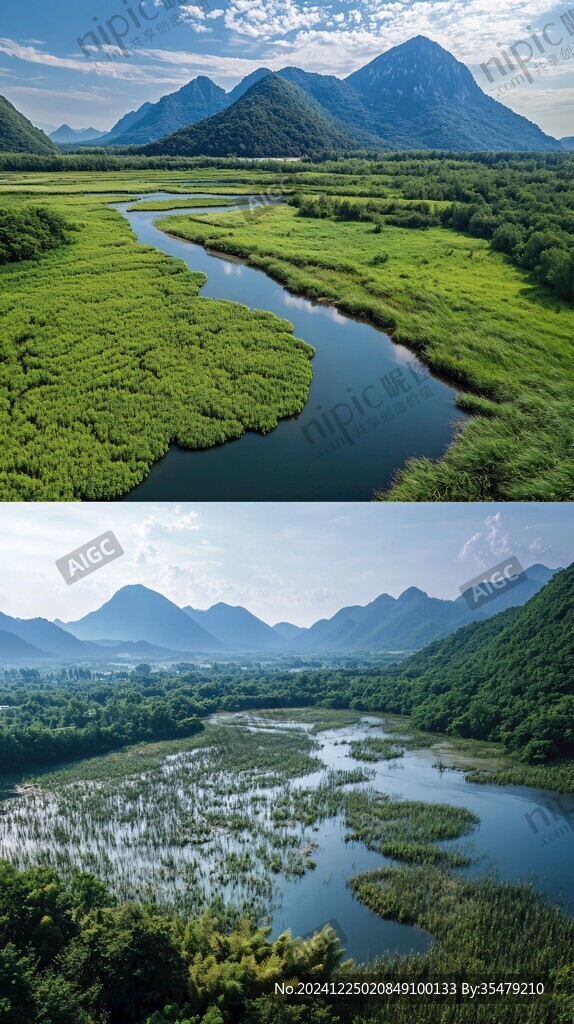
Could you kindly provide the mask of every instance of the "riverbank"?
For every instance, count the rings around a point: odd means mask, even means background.
[[[109,206],[110,196],[56,195],[35,186],[34,197],[5,191],[0,191],[0,209],[11,211],[37,203],[62,216],[69,227],[67,244],[40,257],[0,266],[5,375],[10,397],[0,415],[0,499],[5,500],[97,500],[118,498],[142,481],[173,443],[198,448],[218,445],[249,430],[265,434],[304,408],[310,387],[312,348],[293,336],[291,324],[261,310],[253,312],[240,304],[208,300],[198,294],[206,278],[158,251],[138,245],[126,221]]]
[[[328,302],[345,313],[366,318],[420,355],[433,371],[461,387],[458,404],[473,416],[440,461],[414,460],[396,475],[394,485],[384,496],[393,500],[564,500],[573,495],[568,468],[571,456],[564,424],[570,420],[569,371],[571,352],[568,340],[574,330],[574,313],[567,303],[544,293],[525,273],[509,265],[502,255],[490,251],[485,241],[442,228],[415,230],[386,225],[377,233],[372,223],[301,217],[293,207],[268,206],[255,217],[232,214],[169,218],[157,224],[162,230],[217,251],[233,254],[262,270],[300,296]],[[541,374],[546,384],[541,393]]]

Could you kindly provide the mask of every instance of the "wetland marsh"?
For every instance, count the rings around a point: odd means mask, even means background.
[[[65,878],[76,869],[95,873],[121,900],[153,901],[190,915],[209,907],[233,925],[246,913],[271,926],[274,937],[288,928],[295,934],[309,934],[335,918],[347,954],[362,962],[384,953],[426,952],[431,939],[423,930],[379,916],[353,895],[350,878],[393,865],[451,870],[471,879],[494,873],[502,880],[531,882],[566,910],[574,909],[569,896],[572,834],[551,845],[543,845],[544,830],[535,833],[530,824],[534,808],[547,806],[553,795],[542,791],[467,783],[462,773],[445,769],[432,750],[409,746],[408,737],[396,732],[396,723],[371,715],[305,709],[300,711],[221,715],[210,720],[204,732],[189,739],[152,745],[75,764],[22,783],[16,795],[4,801],[0,818],[0,855],[22,868],[37,864],[53,867]],[[403,754],[376,761],[355,759],[366,747]]]

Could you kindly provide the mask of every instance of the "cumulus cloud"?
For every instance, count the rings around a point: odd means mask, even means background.
[[[538,534],[531,536],[534,528],[514,525],[509,517],[499,511],[486,517],[480,530],[476,531],[465,541],[458,554],[458,561],[469,563],[479,571],[486,569],[510,556],[516,556],[525,567],[545,557],[553,564],[554,558],[552,545],[544,540]]]
[[[225,14],[225,24],[228,29],[241,35],[257,39],[265,40],[315,25],[327,20],[329,9],[319,6],[300,6],[292,0],[232,0]]]

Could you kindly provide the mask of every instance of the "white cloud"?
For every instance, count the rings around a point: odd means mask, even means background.
[[[186,21],[189,18],[194,18],[200,20],[205,20],[206,15],[202,7],[195,5],[187,5],[180,8],[181,13]]]
[[[474,532],[465,542],[460,549],[457,557],[460,562],[471,562],[480,572],[510,556],[516,556],[525,567],[544,556],[547,565],[555,562],[552,545],[537,535],[532,539],[528,534],[532,530],[540,527],[517,526],[512,517],[498,511],[484,519],[481,529]]]
[[[290,32],[318,24],[328,18],[328,9],[322,7],[300,6],[292,0],[232,0],[225,14],[225,24],[228,29],[238,34],[261,40],[271,39],[275,36],[283,36]]]
[[[31,46],[25,46],[13,40],[5,38],[0,38],[0,53],[4,53],[8,56],[30,63],[37,64],[53,68],[74,71],[83,74],[97,74],[116,79],[122,79],[139,84],[174,84],[174,79],[163,77],[153,65],[132,64],[119,60],[106,60],[103,47],[100,60],[90,60],[83,58],[59,57],[50,53]]]

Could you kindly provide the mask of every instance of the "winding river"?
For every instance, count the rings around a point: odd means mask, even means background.
[[[266,437],[253,431],[220,446],[202,450],[186,450],[175,445],[151,470],[146,480],[126,496],[126,500],[368,500],[391,483],[394,473],[413,457],[440,458],[453,438],[456,422],[468,418],[455,404],[456,390],[429,373],[407,348],[394,343],[388,335],[363,321],[356,321],[328,305],[296,296],[264,273],[237,260],[210,253],[198,245],[169,236],[153,223],[182,211],[127,211],[132,202],[114,206],[127,218],[140,243],[147,244],[184,261],[191,269],[208,275],[201,295],[267,310],[294,323],[294,334],[314,346],[313,377],[307,406],[299,416],[282,422]],[[236,210],[242,206],[193,208],[194,214]],[[187,198],[163,192],[141,197],[144,201]],[[215,198],[213,193],[195,193],[188,198]]]

